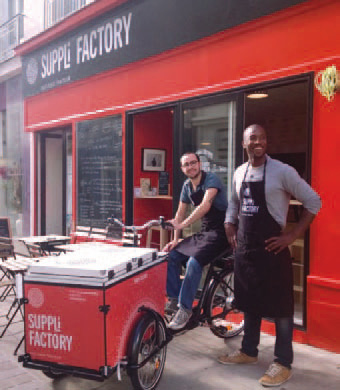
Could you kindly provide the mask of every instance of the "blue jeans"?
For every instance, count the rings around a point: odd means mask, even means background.
[[[284,366],[290,368],[293,361],[293,350],[292,346],[293,326],[293,317],[284,317],[282,318],[274,318],[275,322],[276,338],[274,354],[276,357],[274,361],[279,363]],[[257,348],[260,340],[261,317],[250,313],[244,313],[244,338],[243,336],[241,351],[250,356],[256,357],[259,353]]]
[[[193,257],[186,256],[175,250],[171,250],[168,256],[167,281],[167,291],[168,297],[178,299],[180,305],[186,309],[191,310],[192,306],[202,275],[202,268],[198,261]],[[186,271],[184,280],[181,283],[180,276],[183,267],[186,263]]]

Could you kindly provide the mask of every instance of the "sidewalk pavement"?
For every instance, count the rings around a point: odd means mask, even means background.
[[[158,389],[163,390],[248,390],[265,389],[257,382],[273,360],[273,353],[274,337],[265,334],[261,334],[259,361],[257,365],[229,366],[221,365],[216,361],[216,357],[239,347],[242,335],[225,342],[212,334],[208,328],[201,327],[174,338],[168,346],[166,364]],[[124,375],[120,383],[115,375],[103,382],[97,382],[78,378],[68,377],[58,380],[52,380],[46,377],[39,371],[23,368],[21,363],[17,362],[17,357],[13,356],[13,352],[23,333],[23,323],[19,322],[11,326],[8,331],[0,341],[0,390],[88,390],[92,389],[109,390],[128,390],[132,389],[128,376]],[[277,388],[283,390],[340,390],[340,355],[302,344],[294,343],[295,360],[293,366],[293,375],[290,380]],[[8,302],[0,302],[0,315],[5,314]],[[24,354],[24,346],[19,349],[19,354]],[[0,325],[4,324],[4,318],[0,318]]]

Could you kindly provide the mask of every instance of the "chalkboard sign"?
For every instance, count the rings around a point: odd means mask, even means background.
[[[158,194],[161,195],[168,195],[169,189],[169,173],[165,171],[163,172],[159,172],[159,181]]]
[[[10,223],[9,218],[5,217],[0,217],[0,237],[4,237],[9,238],[11,237]]]
[[[77,224],[81,226],[105,227],[107,218],[113,215],[117,218],[122,218],[122,124],[121,115],[77,123],[77,130],[77,185],[78,189],[77,196]]]

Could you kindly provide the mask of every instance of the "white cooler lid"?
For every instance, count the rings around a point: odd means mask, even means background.
[[[47,275],[60,275],[78,277],[86,277],[103,278],[110,276],[111,279],[115,274],[130,273],[132,274],[138,271],[139,267],[153,261],[157,258],[156,249],[146,248],[123,247],[106,244],[96,245],[95,244],[89,245],[83,245],[85,246],[73,252],[63,253],[57,256],[52,256],[42,257],[39,262],[30,265],[27,273],[24,279],[29,279],[30,276],[46,274]]]

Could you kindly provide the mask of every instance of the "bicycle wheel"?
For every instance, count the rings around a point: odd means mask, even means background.
[[[230,338],[242,333],[244,326],[244,318],[243,314],[232,307],[232,303],[234,298],[233,279],[234,274],[232,272],[227,274],[219,281],[215,281],[208,298],[207,303],[207,314],[209,319],[210,329],[212,333],[221,338]]]
[[[149,314],[145,314],[141,319],[136,328],[129,350],[129,365],[136,365],[141,363],[153,353],[157,347],[157,335],[158,337],[158,345],[165,341],[166,337],[166,331],[163,323],[156,321],[154,317]],[[140,368],[128,368],[127,372],[130,377],[134,389],[139,390],[150,390],[155,389],[161,378],[165,364],[166,354],[166,346],[165,346],[157,352]]]

